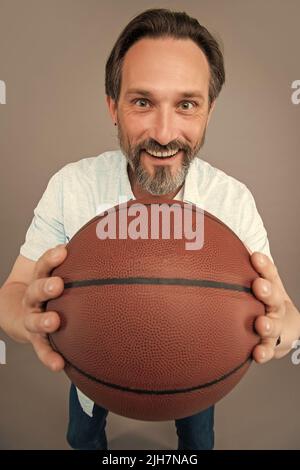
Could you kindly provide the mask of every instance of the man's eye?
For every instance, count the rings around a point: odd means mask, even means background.
[[[197,106],[197,103],[190,101],[185,101],[180,104],[184,110],[191,110]],[[148,105],[149,103],[148,99],[140,98],[132,100],[134,104],[137,104],[139,101],[141,104],[137,106],[139,107],[146,107],[147,103]],[[187,106],[190,105],[190,107]]]
[[[136,105],[137,102],[147,103],[149,101],[146,99],[139,98],[141,99],[136,99],[133,101]],[[142,105],[143,106],[138,106],[141,107],[146,107]]]
[[[189,108],[187,107],[183,108],[186,110],[189,110],[194,109],[192,108],[196,106],[196,103],[189,101],[185,101],[180,104],[185,105],[191,105],[193,106]]]

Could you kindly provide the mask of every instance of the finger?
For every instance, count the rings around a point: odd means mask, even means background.
[[[40,361],[47,367],[53,371],[59,371],[63,369],[65,364],[62,356],[53,350],[47,338],[40,335],[34,335],[31,341],[35,351]]]
[[[267,279],[272,282],[272,281],[276,281],[278,278],[278,271],[275,265],[268,256],[262,253],[256,252],[254,252],[251,256],[251,260],[252,264],[255,269],[263,278]]]
[[[37,279],[30,283],[24,295],[23,302],[23,306],[32,309],[39,311],[43,303],[50,299],[58,297],[63,291],[64,287],[64,281],[59,277],[55,276],[52,277]]]
[[[282,310],[282,295],[280,291],[277,287],[267,280],[260,278],[256,278],[253,282],[251,287],[254,295],[266,305],[266,311],[275,313],[275,312],[279,314]]]
[[[272,345],[268,344],[261,343],[255,347],[252,353],[253,359],[258,363],[265,363],[272,359],[274,356],[274,352],[275,348]]]
[[[255,324],[255,329],[259,336],[262,338],[268,339],[268,338],[277,340],[280,335],[281,335],[283,326],[283,322],[282,318],[276,318],[270,317],[267,315],[265,316],[261,315],[256,319]]]
[[[36,263],[33,278],[34,279],[44,278],[49,276],[54,268],[60,265],[65,259],[67,255],[67,249],[65,243],[52,249],[48,250],[40,257]]]
[[[25,315],[24,319],[24,323],[25,327],[29,332],[34,333],[39,333],[41,334],[54,332],[59,328],[60,324],[60,319],[59,315],[55,312],[50,311],[46,313],[30,313]]]

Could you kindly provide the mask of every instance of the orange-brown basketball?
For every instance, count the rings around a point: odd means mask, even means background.
[[[249,252],[237,236],[217,218],[191,204],[169,200],[163,202],[131,201],[113,208],[94,218],[77,232],[67,246],[68,255],[63,264],[54,270],[52,275],[63,277],[65,287],[61,296],[48,302],[47,309],[57,311],[61,318],[61,329],[48,336],[54,348],[61,353],[66,362],[65,370],[70,379],[83,393],[108,410],[127,417],[144,420],[169,420],[189,416],[209,407],[230,392],[243,376],[251,363],[251,352],[260,339],[253,329],[256,316],[265,314],[264,305],[255,298],[251,290],[251,284],[258,275],[251,265]],[[187,250],[194,229],[195,239],[203,231],[203,246]],[[164,225],[169,210],[169,233]],[[190,231],[184,230],[190,223]]]

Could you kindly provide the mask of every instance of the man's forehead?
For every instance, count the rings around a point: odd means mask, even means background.
[[[165,92],[166,88],[173,87],[172,95],[174,94],[174,90],[184,97],[195,96],[200,93],[205,93],[210,74],[208,62],[202,50],[192,40],[182,40],[166,38],[153,39],[143,38],[132,46],[125,55],[122,70],[122,74],[124,91],[127,95],[131,90],[145,91],[144,96],[158,94],[160,88]]]

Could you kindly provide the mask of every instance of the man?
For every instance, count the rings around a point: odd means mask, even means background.
[[[266,315],[257,319],[255,327],[262,341],[253,351],[253,357],[259,363],[282,357],[290,351],[292,344],[300,335],[300,315],[284,288],[270,254],[267,235],[251,194],[246,186],[200,159],[198,153],[204,142],[206,130],[225,78],[223,59],[217,43],[207,30],[187,14],[160,9],[146,11],[132,20],[120,35],[106,64],[106,85],[107,103],[112,119],[117,125],[121,151],[110,152],[67,165],[52,177],[45,192],[36,209],[34,218],[14,266],[0,293],[0,326],[13,338],[21,342],[31,342],[40,360],[51,369],[57,371],[64,367],[63,358],[51,349],[46,334],[59,328],[59,317],[56,311],[42,314],[44,301],[62,294],[63,282],[59,277],[48,278],[52,269],[62,263],[66,256],[65,244],[83,224],[100,212],[102,204],[116,206],[121,196],[123,201],[142,196],[165,199],[175,198],[194,203],[214,214],[234,230],[252,253],[251,260],[254,267],[261,276],[253,284],[253,292],[266,306]],[[95,405],[72,385],[70,395],[70,420],[67,439],[72,447],[78,449],[103,449],[107,447],[105,429],[107,410]],[[214,444],[213,412],[212,408],[175,422],[178,436],[178,449],[212,449]]]

